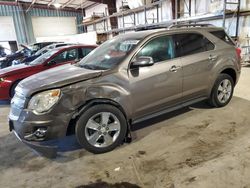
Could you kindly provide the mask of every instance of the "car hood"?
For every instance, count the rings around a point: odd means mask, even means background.
[[[17,86],[16,91],[23,94],[24,96],[29,97],[34,93],[45,90],[49,89],[58,88],[74,83],[86,80],[93,78],[98,77],[102,74],[102,71],[98,70],[97,71],[93,70],[86,69],[72,65],[68,64],[66,65],[60,66],[34,75],[25,79],[19,83],[18,88]]]
[[[31,71],[31,68],[32,70],[34,66],[24,65],[26,64],[22,64],[18,65],[12,66],[2,69],[0,69],[0,77],[4,77],[9,76],[16,74],[19,74],[24,71]]]

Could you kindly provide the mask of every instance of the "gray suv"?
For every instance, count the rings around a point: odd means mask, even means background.
[[[101,153],[110,151],[123,143],[130,133],[130,127],[136,123],[159,115],[207,99],[213,107],[222,107],[228,104],[232,97],[235,85],[239,78],[241,68],[240,63],[240,50],[236,48],[234,43],[224,30],[213,26],[201,27],[185,27],[135,32],[117,36],[98,47],[76,65],[66,65],[37,74],[22,81],[16,88],[16,94],[11,102],[11,111],[9,116],[10,128],[26,144],[38,147],[45,141],[63,137],[73,130],[80,145],[89,151],[95,153]]]

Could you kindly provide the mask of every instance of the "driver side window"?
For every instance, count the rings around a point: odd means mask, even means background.
[[[147,43],[137,55],[136,58],[143,56],[147,56],[152,57],[155,63],[175,58],[173,41],[171,36],[162,36],[153,39]]]
[[[60,63],[61,63],[74,60],[77,59],[78,55],[78,50],[76,49],[69,49],[71,50],[67,50],[59,54],[50,61],[53,61],[57,63],[57,64]]]

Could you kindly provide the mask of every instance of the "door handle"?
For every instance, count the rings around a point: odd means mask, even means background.
[[[218,56],[214,55],[212,55],[210,54],[208,58],[209,60],[213,61],[217,60]]]
[[[180,66],[179,66],[173,65],[170,69],[169,71],[172,72],[178,72],[176,71],[182,67]]]

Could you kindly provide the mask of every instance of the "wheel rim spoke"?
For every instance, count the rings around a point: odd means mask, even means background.
[[[226,89],[228,86],[229,82],[226,78],[223,82],[223,87]]]
[[[91,135],[88,140],[91,145],[96,145],[97,143],[97,142],[101,136],[102,135],[99,135],[97,131]]]
[[[90,119],[87,124],[86,127],[90,129],[95,130],[97,131],[100,126],[100,124],[99,124],[92,119]]]
[[[104,142],[107,146],[113,143],[113,138],[108,134],[107,134],[103,136],[104,138]]]
[[[104,112],[102,113],[101,114],[101,121],[102,125],[107,125],[109,121],[110,115],[110,113],[108,112]]]
[[[228,85],[227,90],[228,93],[231,93],[232,89],[232,86],[230,85]]]
[[[218,98],[221,102],[222,100],[224,96],[225,95],[221,92],[218,96]]]
[[[119,122],[115,122],[113,123],[108,125],[109,129],[109,131],[118,131],[120,128],[119,124],[117,123]]]
[[[223,91],[223,88],[221,84],[218,89],[218,91]]]

